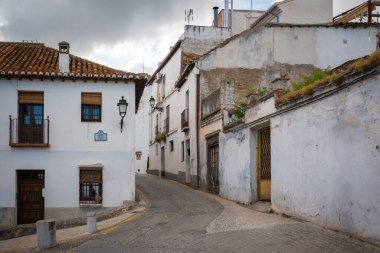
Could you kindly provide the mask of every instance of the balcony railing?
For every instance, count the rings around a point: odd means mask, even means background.
[[[30,120],[26,123],[19,120],[15,118],[11,118],[11,116],[9,116],[10,123],[9,128],[9,145],[12,147],[49,147],[49,117],[46,119],[38,119]]]
[[[163,131],[163,132],[168,133],[169,131],[169,118],[167,118],[164,120]]]
[[[189,109],[185,109],[181,114],[181,126],[182,132],[184,132],[188,130],[189,128]]]

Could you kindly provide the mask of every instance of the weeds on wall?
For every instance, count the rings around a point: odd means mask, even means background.
[[[253,87],[247,85],[246,88],[247,94],[248,92],[247,96],[254,95],[264,96],[268,95],[268,88],[266,87],[253,88]]]
[[[338,85],[342,83],[344,79],[344,76],[350,72],[359,72],[376,65],[380,63],[380,50],[378,50],[373,53],[367,57],[362,58],[356,61],[349,66],[347,70],[339,70],[329,74],[329,75],[324,76],[321,80],[317,80],[307,86],[301,87],[300,89],[289,92],[280,97],[275,103],[279,104],[291,102],[295,100],[299,97],[310,95],[312,95],[315,90],[320,87],[333,83]]]
[[[312,73],[310,76],[301,76],[303,80],[303,82],[295,82],[291,83],[291,86],[294,91],[296,91],[301,89],[304,87],[309,86],[316,82],[321,80],[332,73],[331,72],[330,66],[323,70],[317,70],[313,72]]]
[[[241,103],[234,105],[234,110],[235,110],[234,114],[237,119],[240,119],[244,117],[245,115],[245,113],[247,105],[246,103],[241,102]]]

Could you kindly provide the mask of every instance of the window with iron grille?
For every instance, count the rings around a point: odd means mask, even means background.
[[[89,169],[85,168],[87,169],[80,169],[80,204],[101,204],[102,202],[102,170],[100,169]]]
[[[84,122],[100,122],[101,120],[101,93],[81,93],[81,120]]]

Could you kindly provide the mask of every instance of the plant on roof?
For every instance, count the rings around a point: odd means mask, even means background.
[[[350,72],[356,72],[364,70],[364,69],[372,67],[380,63],[380,50],[378,50],[373,53],[367,57],[362,58],[349,65],[348,69],[346,70],[341,69],[333,72],[328,75],[324,76],[322,79],[314,81],[313,83],[307,86],[301,88],[297,90],[294,90],[285,94],[278,99],[276,103],[279,104],[284,103],[291,102],[300,97],[313,94],[314,90],[320,87],[325,86],[331,83],[339,84],[343,82],[344,76]]]
[[[292,89],[295,91],[299,90],[316,82],[321,80],[326,76],[330,75],[331,73],[331,71],[330,66],[323,70],[314,70],[310,76],[306,76],[302,75],[301,76],[303,80],[302,82],[292,82],[291,85]]]

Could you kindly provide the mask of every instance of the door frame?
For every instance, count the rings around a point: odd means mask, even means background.
[[[43,175],[42,185],[41,198],[42,203],[40,211],[41,211],[42,215],[42,219],[44,219],[45,215],[45,203],[44,199],[43,190],[45,187],[45,179],[46,177],[45,170],[32,170],[34,169],[28,170],[22,169],[20,170],[16,170],[16,224],[27,224],[25,223],[20,223],[21,221],[21,210],[20,205],[21,207],[21,201],[19,197],[20,195],[21,181],[20,176],[21,178],[21,173],[26,172],[42,173]]]
[[[262,151],[261,142],[261,131],[265,130],[269,130],[269,140],[271,144],[271,130],[270,125],[269,123],[264,125],[257,129],[257,152],[256,150],[257,156],[257,160],[256,164],[257,172],[257,199],[260,201],[271,201],[271,171],[271,160],[270,163],[270,179],[261,179],[261,155]],[[261,196],[262,192],[261,187],[261,180],[269,181],[269,197]],[[271,146],[269,151],[271,156]]]
[[[161,162],[160,177],[164,177],[164,178],[166,177],[165,170],[165,146],[163,146],[160,148],[161,152]]]
[[[190,139],[186,139],[188,140],[185,140],[184,148],[185,156],[185,183],[191,183],[191,177],[190,160]]]
[[[218,160],[217,173],[216,173],[218,178],[217,179],[217,184],[216,189],[212,189],[210,183],[211,185],[211,161],[210,152],[212,148],[218,147],[219,150],[219,133],[215,135],[213,135],[207,138],[207,163],[207,190],[210,192],[217,194],[219,194],[219,189],[220,185],[219,178],[219,151],[218,154]]]

